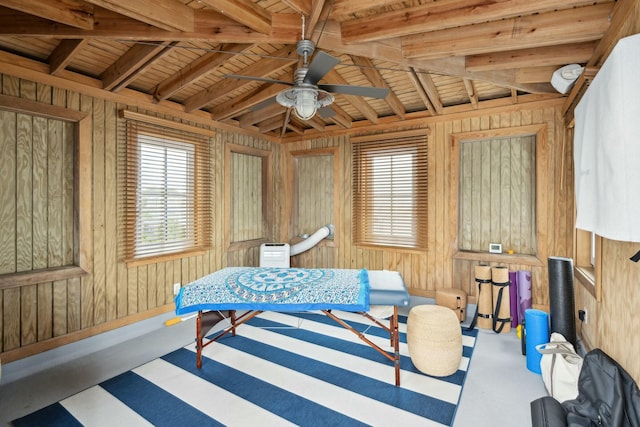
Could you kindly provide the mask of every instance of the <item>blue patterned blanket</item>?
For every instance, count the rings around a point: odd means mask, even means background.
[[[181,288],[175,300],[177,315],[184,314],[201,310],[252,310],[275,311],[296,311],[330,309],[349,311],[369,311],[369,282],[367,270],[333,269],[275,268],[257,267],[228,267],[197,280]]]

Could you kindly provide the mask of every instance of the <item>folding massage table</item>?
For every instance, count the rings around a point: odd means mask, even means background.
[[[202,365],[202,352],[204,348],[229,333],[234,337],[236,328],[264,311],[297,312],[301,311],[318,310],[358,336],[365,343],[393,362],[395,370],[395,384],[400,386],[400,366],[398,320],[398,306],[409,306],[410,298],[401,275],[396,271],[378,270],[318,269],[251,267],[228,267],[197,280],[183,287],[175,299],[177,315],[197,312],[196,335],[196,364],[199,369]],[[331,310],[338,310],[358,313],[389,333],[392,352],[386,351],[339,317]],[[370,311],[371,306],[390,306],[388,311],[393,311],[386,325]],[[211,338],[204,337],[216,324],[225,318],[229,319],[230,325]]]

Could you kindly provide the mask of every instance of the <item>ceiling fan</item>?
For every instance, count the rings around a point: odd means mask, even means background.
[[[325,84],[317,84],[323,77],[340,62],[339,59],[319,50],[309,65],[308,60],[315,50],[315,44],[310,40],[302,39],[297,44],[297,53],[303,58],[303,63],[295,72],[294,83],[290,82],[265,78],[229,74],[225,77],[251,80],[291,86],[276,95],[275,101],[287,108],[294,108],[294,115],[303,120],[311,119],[317,112],[323,117],[332,117],[335,113],[329,106],[335,99],[331,93],[371,97],[381,99],[385,98],[389,92],[388,88],[382,88],[347,85]],[[254,110],[265,106],[273,102],[274,97],[253,107]],[[304,35],[304,20],[302,34]]]

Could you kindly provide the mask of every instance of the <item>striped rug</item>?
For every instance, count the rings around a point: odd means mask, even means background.
[[[409,357],[406,342],[406,318],[401,318],[401,388],[394,385],[394,370],[391,362],[361,341],[353,334],[322,314],[266,312],[240,327],[236,337],[226,337],[204,349],[203,369],[195,369],[195,350],[193,345],[182,348],[13,422],[15,426],[136,426],[140,425],[175,426],[227,425],[246,426],[324,425],[339,426],[365,425],[452,426],[478,331],[463,330],[463,357],[458,371],[449,377],[437,378],[425,375],[416,370]],[[383,348],[389,348],[388,335],[379,328],[373,327],[358,315],[340,312],[341,316]]]

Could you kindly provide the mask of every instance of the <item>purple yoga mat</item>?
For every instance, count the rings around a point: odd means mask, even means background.
[[[518,312],[518,321],[521,325],[525,318],[525,310],[532,308],[531,293],[531,272],[526,270],[519,270],[517,273],[518,299],[519,303]]]
[[[518,307],[519,301],[518,297],[517,276],[517,271],[509,271],[509,278],[510,284],[509,288],[510,294],[510,303],[511,323],[511,327],[515,328],[518,324]]]

